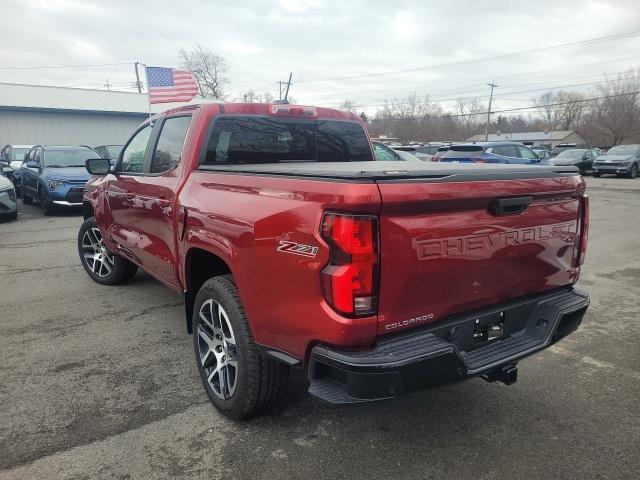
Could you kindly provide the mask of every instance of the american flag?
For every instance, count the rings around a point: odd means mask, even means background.
[[[190,101],[197,93],[197,86],[190,71],[182,69],[167,68],[161,67],[146,67],[146,73],[148,85],[149,101],[152,104],[159,103],[182,102]]]

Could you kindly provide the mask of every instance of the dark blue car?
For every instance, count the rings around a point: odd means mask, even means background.
[[[38,201],[44,213],[50,215],[56,206],[68,207],[81,205],[85,185],[90,177],[85,167],[85,160],[93,158],[101,158],[99,154],[89,147],[81,146],[39,146],[31,148],[26,156],[20,172],[21,180],[21,192],[23,201],[26,205],[32,203],[34,199]]]
[[[475,143],[452,145],[449,150],[440,157],[438,161],[445,162],[468,163],[492,163],[515,164],[549,165],[551,163],[546,160],[540,159],[537,154],[527,147],[521,144],[513,142],[477,142]]]

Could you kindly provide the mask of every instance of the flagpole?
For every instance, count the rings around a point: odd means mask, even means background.
[[[149,81],[148,76],[147,65],[145,64],[140,64],[144,67],[146,84],[147,90],[148,107],[149,117],[153,116],[152,115],[151,108],[150,96],[149,89]]]

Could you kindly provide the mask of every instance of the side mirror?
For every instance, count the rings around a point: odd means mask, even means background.
[[[88,172],[93,175],[105,175],[109,173],[111,168],[110,163],[108,159],[100,158],[95,158],[91,159],[86,159],[85,166]]]

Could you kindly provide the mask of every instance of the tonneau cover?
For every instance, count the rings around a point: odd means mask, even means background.
[[[369,162],[299,162],[227,165],[201,165],[198,170],[240,174],[275,175],[365,181],[390,181],[417,178],[424,180],[451,181],[509,179],[514,178],[545,178],[559,176],[575,175],[579,173],[577,168],[569,166],[494,164],[459,164],[432,162],[419,162],[373,161]]]

